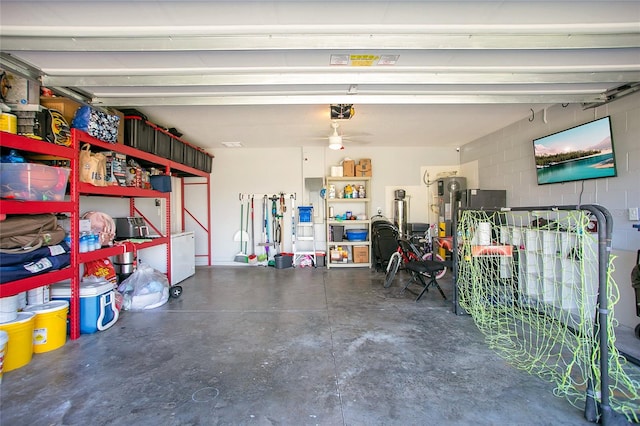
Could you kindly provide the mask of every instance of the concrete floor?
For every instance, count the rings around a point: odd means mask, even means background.
[[[382,287],[383,274],[367,269],[284,269],[232,266],[199,268],[195,276],[183,282],[184,295],[155,310],[140,312],[125,311],[112,329],[68,342],[60,349],[35,356],[29,365],[5,374],[1,386],[0,425],[458,425],[587,425],[581,411],[553,393],[553,385],[512,367],[487,347],[469,316],[456,316],[437,292],[431,290],[417,303],[411,293],[401,291],[399,279],[388,290]],[[442,281],[447,296],[451,293],[451,284],[446,277]]]

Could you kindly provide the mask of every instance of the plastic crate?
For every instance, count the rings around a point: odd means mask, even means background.
[[[154,127],[155,133],[154,151],[152,152],[156,155],[167,159],[171,158],[171,145],[173,137],[168,133],[157,127]]]
[[[184,159],[183,164],[184,164],[189,167],[196,168],[196,158],[197,150],[193,146],[186,144],[184,146]]]
[[[211,173],[212,167],[212,162],[213,158],[203,151],[199,150],[198,149],[196,157],[196,169],[203,171],[207,173]]]
[[[184,164],[184,152],[185,144],[180,140],[172,136],[171,141],[171,154],[170,159],[175,162],[182,164]]]
[[[311,222],[312,220],[312,213],[313,207],[311,206],[300,206],[298,207],[299,215],[299,222]]]
[[[132,116],[125,116],[125,125],[124,144],[143,151],[151,153],[154,153],[155,137],[155,131],[154,126],[140,117]]]

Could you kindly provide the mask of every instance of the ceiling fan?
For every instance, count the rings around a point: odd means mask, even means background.
[[[328,147],[333,150],[339,150],[344,149],[343,141],[347,140],[351,141],[348,136],[346,136],[340,133],[339,130],[340,125],[338,121],[332,120],[331,124],[332,132],[328,137],[328,143],[329,141]]]
[[[333,130],[332,134],[328,136],[329,143],[328,147],[333,150],[339,150],[344,149],[343,141],[342,137],[338,132],[339,123],[332,121],[331,126]]]

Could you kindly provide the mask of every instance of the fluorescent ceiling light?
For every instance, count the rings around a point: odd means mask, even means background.
[[[222,142],[222,145],[228,148],[238,148],[243,147],[242,143],[240,142]]]

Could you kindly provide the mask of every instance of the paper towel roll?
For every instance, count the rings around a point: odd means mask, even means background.
[[[478,245],[491,245],[491,223],[487,222],[480,222],[477,229],[478,241]]]

